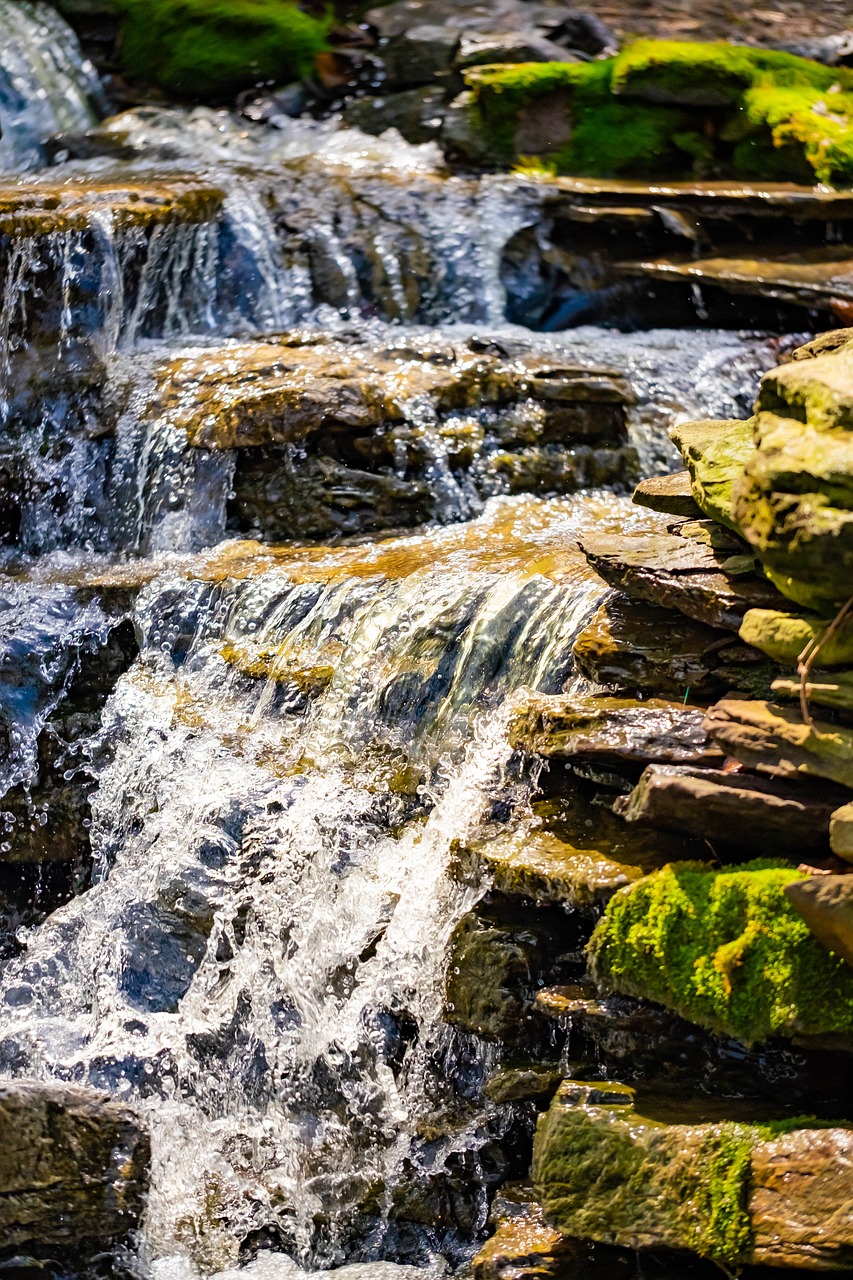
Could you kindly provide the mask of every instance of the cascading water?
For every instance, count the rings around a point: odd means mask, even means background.
[[[299,1274],[368,1259],[374,1280],[392,1260],[440,1268],[469,1258],[486,1218],[489,1188],[500,1179],[506,1110],[482,1099],[482,1081],[499,1056],[443,1021],[448,939],[487,886],[455,877],[454,844],[478,833],[500,793],[523,814],[530,795],[515,773],[506,731],[514,697],[524,685],[553,693],[571,680],[571,640],[605,590],[576,548],[584,531],[653,521],[612,494],[542,500],[460,478],[447,441],[462,439],[481,475],[509,412],[500,404],[463,406],[441,420],[430,394],[407,399],[398,431],[425,455],[424,487],[445,527],[341,546],[228,544],[237,452],[192,443],[180,411],[202,378],[182,387],[180,369],[230,364],[238,345],[303,325],[305,342],[331,335],[377,352],[427,348],[430,324],[450,346],[531,344],[531,336],[505,324],[500,255],[519,229],[535,225],[542,209],[536,185],[514,178],[448,179],[435,151],[310,121],[264,132],[221,112],[138,109],[89,134],[97,159],[68,160],[27,182],[27,205],[0,222],[3,534],[10,580],[3,593],[2,696],[9,786],[33,780],[39,734],[65,698],[80,655],[131,616],[141,651],[102,709],[100,728],[74,749],[92,778],[89,887],[40,923],[19,931],[0,975],[0,1072],[82,1082],[134,1105],[152,1129],[152,1187],[142,1231],[123,1267],[154,1280]],[[614,367],[631,382],[628,433],[646,471],[667,463],[666,425],[701,409],[735,417],[757,369],[776,362],[770,340],[712,333],[624,335],[588,329],[535,338],[543,361]],[[20,40],[0,52],[1,157],[18,170],[37,162],[48,134],[85,129],[96,88],[61,20],[38,7],[0,0],[0,22],[21,14]],[[516,404],[517,430],[535,436],[543,406]],[[159,402],[163,366],[177,368],[175,399]],[[13,76],[22,102],[4,117],[4,80]],[[402,484],[403,446],[388,479]],[[40,94],[49,72],[60,98]]]
[[[83,57],[76,36],[51,6],[38,0],[33,3],[4,0],[0,6],[0,30],[2,37],[0,62],[0,174],[38,167],[44,160],[43,144],[56,134],[84,130],[95,122],[97,112],[105,105],[95,68]]]

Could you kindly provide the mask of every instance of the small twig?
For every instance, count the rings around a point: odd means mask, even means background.
[[[800,679],[799,702],[802,717],[805,723],[812,727],[813,721],[808,703],[808,679],[814,663],[825,643],[836,633],[853,609],[853,596],[851,596],[822,633],[810,640],[798,657],[797,666],[797,673]]]

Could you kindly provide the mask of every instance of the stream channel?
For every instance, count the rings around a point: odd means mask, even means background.
[[[15,36],[0,51],[0,292],[0,474],[4,575],[0,589],[0,841],[0,1074],[88,1084],[132,1106],[150,1127],[153,1155],[148,1209],[134,1245],[84,1271],[178,1280],[207,1276],[287,1277],[337,1267],[343,1276],[441,1275],[465,1267],[483,1240],[492,1190],[529,1159],[529,1124],[482,1092],[503,1051],[446,1020],[448,940],[490,884],[454,873],[456,849],[496,820],[524,830],[538,778],[512,757],[505,726],[518,689],[558,692],[572,684],[571,639],[607,593],[576,547],[585,530],[659,528],[660,519],[629,504],[632,480],[673,466],[667,427],[690,416],[746,417],[757,378],[795,338],[703,328],[626,332],[589,326],[543,334],[507,323],[506,247],[521,229],[547,236],[538,184],[518,176],[449,177],[437,150],[307,119],[269,130],[208,109],[139,108],[103,127],[99,84],[61,19],[44,7],[16,5]],[[282,387],[299,384],[303,397],[290,424],[270,407]],[[51,136],[89,131],[90,156],[44,146]]]

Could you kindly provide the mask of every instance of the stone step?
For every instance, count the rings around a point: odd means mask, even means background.
[[[516,750],[548,759],[614,765],[644,765],[652,763],[722,764],[723,753],[708,740],[702,711],[663,699],[651,698],[644,700],[604,696],[548,695],[525,691],[517,697],[509,732],[510,742]]]
[[[669,533],[654,534],[598,535],[584,537],[581,545],[591,565],[608,584],[640,600],[674,609],[703,624],[737,632],[748,609],[782,607],[785,600],[774,587],[755,572],[755,562],[752,556],[715,550],[696,541]]]
[[[828,855],[830,817],[846,797],[843,788],[778,782],[742,770],[734,772],[667,765],[649,765],[630,796],[617,798],[613,811],[626,821],[686,834],[717,844],[775,855],[788,854],[796,858]]]

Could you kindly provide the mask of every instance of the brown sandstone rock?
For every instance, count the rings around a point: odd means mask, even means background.
[[[4,1138],[0,1150],[0,1247],[8,1248],[29,1242],[50,1245],[78,1245],[84,1241],[108,1243],[126,1235],[139,1219],[145,1194],[150,1153],[148,1137],[130,1109],[105,1100],[95,1092],[71,1086],[30,1081],[8,1081],[0,1085],[0,1129]]]
[[[770,854],[788,853],[795,857],[827,853],[830,818],[844,791],[811,787],[774,781],[745,772],[726,773],[716,770],[667,765],[649,765],[630,796],[617,798],[613,811],[628,822],[661,828]]]
[[[849,965],[853,966],[853,875],[832,875],[828,876],[814,876],[796,881],[786,887],[784,891],[795,910],[802,916],[812,933],[829,950],[842,957]],[[851,1146],[851,1163],[853,1163],[853,1146]]]
[[[853,789],[853,728],[817,721],[810,725],[803,722],[798,708],[782,707],[768,702],[723,699],[709,710],[704,725],[710,739],[728,754],[753,768],[780,778],[820,777]]]

